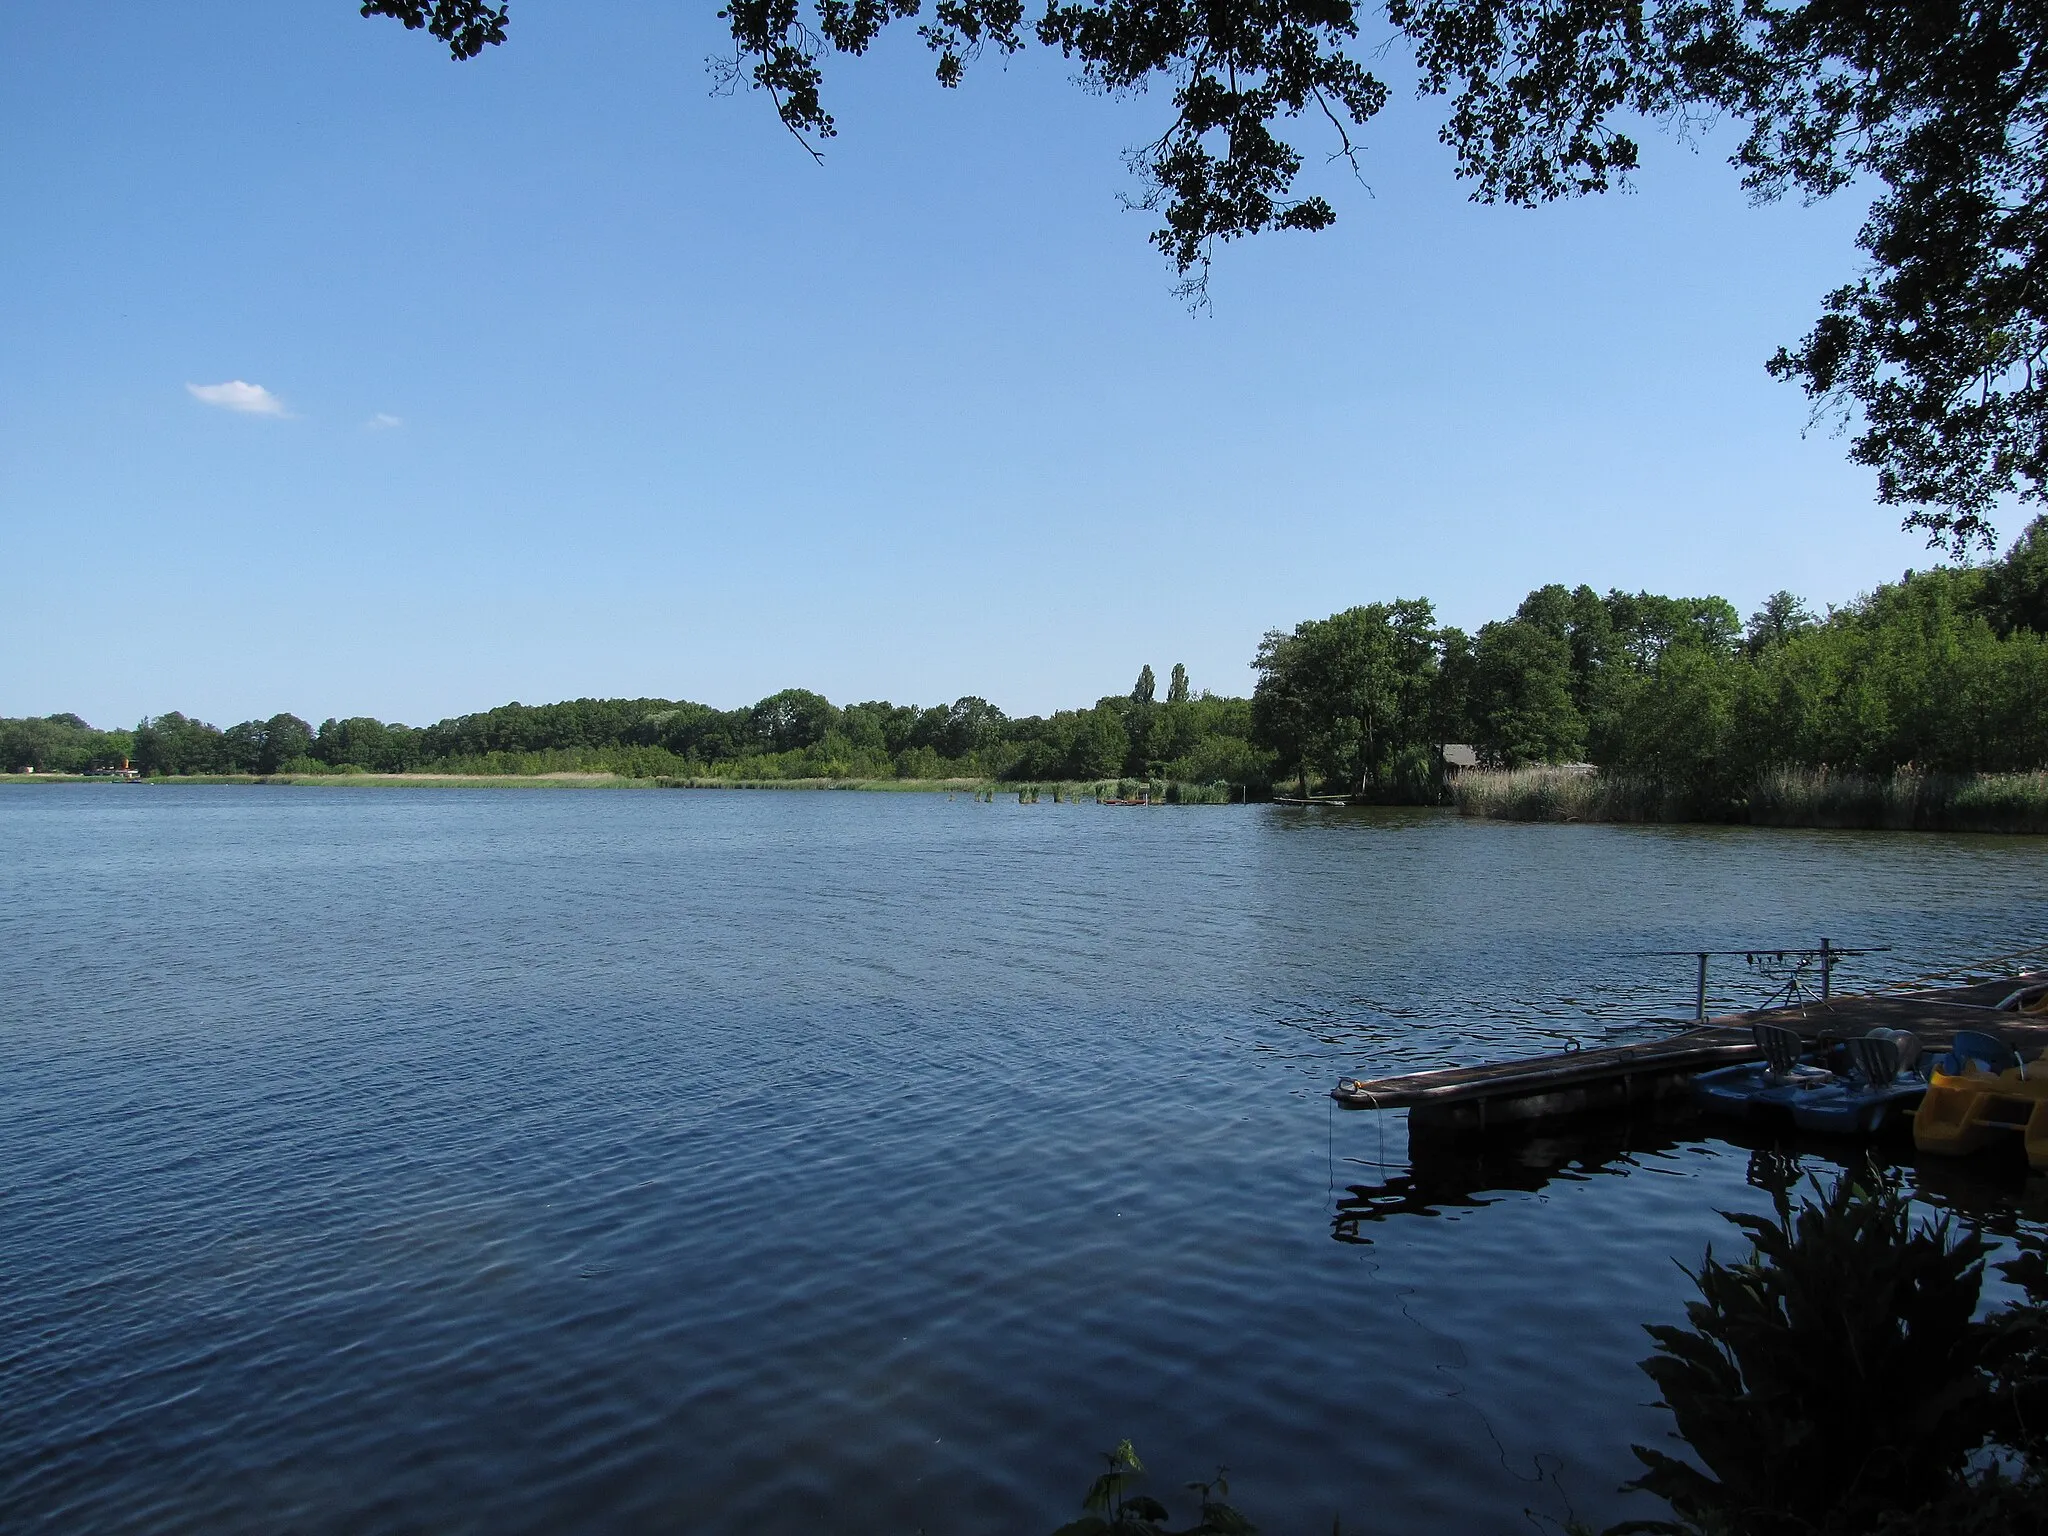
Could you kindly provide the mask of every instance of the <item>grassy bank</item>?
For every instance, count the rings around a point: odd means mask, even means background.
[[[1909,771],[1883,776],[1810,769],[1777,769],[1764,774],[1739,797],[1709,798],[1647,780],[1554,767],[1528,767],[1514,770],[1464,773],[1452,783],[1452,798],[1461,814],[1499,820],[1636,822],[1725,821],[1762,826],[2048,834],[2048,772],[1993,774],[1926,774]]]

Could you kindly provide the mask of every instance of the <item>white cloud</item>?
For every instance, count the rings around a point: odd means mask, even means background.
[[[377,412],[370,417],[366,424],[368,428],[375,430],[395,429],[403,426],[403,420],[398,416],[384,412]]]
[[[203,385],[187,383],[186,388],[195,398],[208,405],[240,413],[280,416],[287,415],[283,402],[264,387],[238,380],[217,384]]]

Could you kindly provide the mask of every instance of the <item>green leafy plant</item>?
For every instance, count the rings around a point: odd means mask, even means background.
[[[1053,1536],[1256,1536],[1256,1527],[1225,1501],[1229,1485],[1221,1468],[1214,1480],[1186,1485],[1199,1498],[1197,1522],[1178,1532],[1169,1532],[1165,1523],[1170,1517],[1167,1506],[1149,1495],[1130,1491],[1145,1470],[1130,1441],[1126,1438],[1112,1451],[1102,1453],[1106,1469],[1092,1481],[1082,1503],[1086,1514],[1056,1530]]]
[[[1729,1265],[1708,1254],[1693,1278],[1701,1297],[1686,1308],[1690,1327],[1648,1325],[1658,1352],[1643,1363],[1704,1470],[1655,1449],[1633,1447],[1648,1471],[1629,1486],[1663,1497],[1682,1522],[1633,1522],[1615,1531],[1741,1533],[1745,1536],[1845,1536],[1872,1531],[1885,1517],[1929,1508],[1965,1487],[1966,1461],[1993,1429],[1997,1409],[1990,1369],[1998,1353],[1999,1325],[1975,1320],[1988,1245],[1975,1231],[1956,1234],[1945,1220],[1914,1223],[1897,1178],[1869,1168],[1792,1209],[1789,1192],[1776,1192],[1776,1217],[1728,1214],[1754,1245],[1749,1258]]]

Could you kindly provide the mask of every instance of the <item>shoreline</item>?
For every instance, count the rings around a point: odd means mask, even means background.
[[[966,779],[936,780],[802,779],[787,780],[642,778],[605,772],[561,771],[534,775],[484,775],[417,773],[226,775],[186,775],[130,780],[101,775],[46,773],[0,773],[0,785],[61,784],[119,786],[235,785],[250,786],[411,788],[742,789],[865,790],[907,792],[939,792],[986,791],[991,781]]]
[[[559,771],[534,775],[425,773],[222,775],[184,775],[128,780],[101,775],[48,773],[0,773],[0,785],[209,786],[369,787],[374,788],[660,789],[838,791],[1036,796],[1057,790],[1060,801],[1093,800],[1098,790],[1114,790],[1116,782],[1009,784],[978,778],[917,779],[811,778],[636,777],[605,772]]]
[[[1654,783],[1545,766],[1467,773],[1451,781],[1446,804],[1307,806],[1304,813],[1324,815],[1362,809],[1445,812],[1466,819],[1508,824],[1711,825],[1783,829],[2048,836],[2048,772],[1983,775],[1902,775],[1888,781],[1855,774],[1780,773],[1740,801],[1705,807]],[[1124,780],[1008,782],[966,777],[934,779],[839,778],[639,777],[603,771],[562,770],[539,774],[383,773],[170,776],[132,781],[94,774],[0,773],[0,785],[176,785],[362,788],[785,791],[968,795],[982,801],[1016,797],[1020,803],[1131,803],[1150,790],[1153,805],[1272,803],[1264,799],[1245,802],[1218,786]]]

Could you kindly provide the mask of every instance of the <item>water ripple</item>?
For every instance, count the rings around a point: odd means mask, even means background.
[[[1757,1206],[1745,1150],[1710,1141],[1554,1151],[1445,1189],[1404,1183],[1405,1131],[1329,1108],[1333,1077],[1631,1035],[1689,1012],[1691,968],[1633,951],[1812,941],[1895,945],[1875,980],[2048,933],[2039,841],[1704,829],[1488,827],[1430,814],[1300,816],[1257,808],[1135,813],[915,797],[34,787],[0,789],[0,1517],[28,1532],[1047,1530],[1067,1517],[1100,1447],[1130,1434],[1170,1485],[1223,1464],[1266,1528],[1503,1529],[1524,1517],[1619,1519],[1628,1441],[1663,1433],[1636,1370],[1642,1319],[1671,1316],[1718,1206]]]

